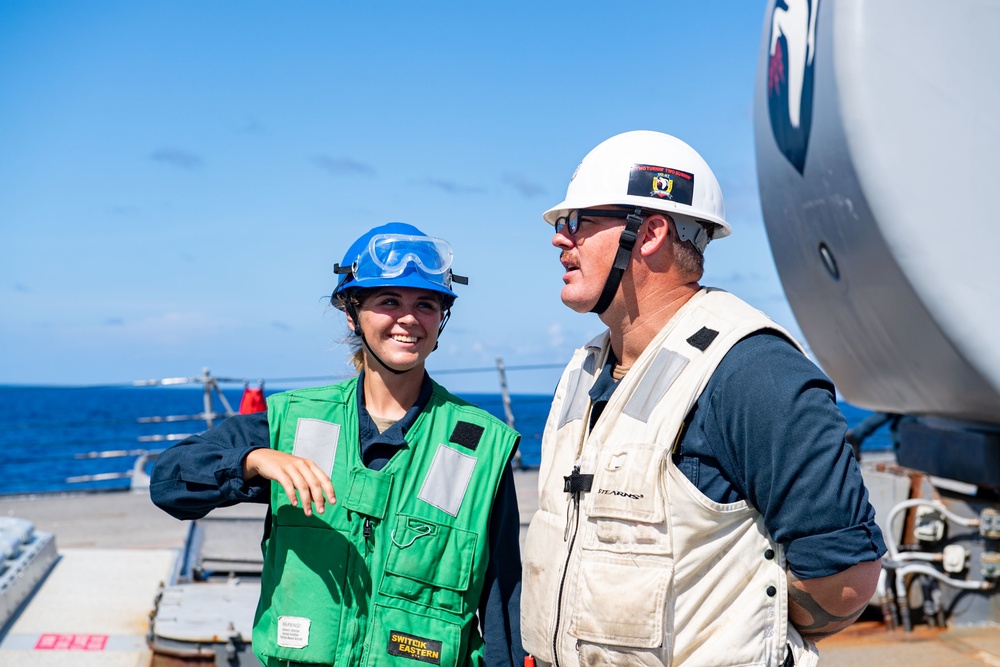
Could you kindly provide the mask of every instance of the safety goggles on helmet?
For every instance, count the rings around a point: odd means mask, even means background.
[[[403,274],[409,264],[413,264],[418,271],[428,277],[447,275],[453,260],[452,247],[442,239],[432,237],[392,234],[380,234],[373,237],[366,248],[353,263],[352,272],[356,280],[362,281],[373,278],[392,278]]]
[[[444,240],[423,235],[412,235],[397,233],[383,233],[372,236],[355,256],[350,250],[344,261],[352,261],[347,265],[335,264],[334,273],[343,276],[334,292],[334,296],[352,288],[393,286],[421,288],[441,292],[451,297],[457,296],[451,291],[452,283],[468,284],[468,278],[454,274],[450,268],[453,255],[450,245]]]

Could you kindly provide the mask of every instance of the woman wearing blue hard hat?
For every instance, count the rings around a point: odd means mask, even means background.
[[[389,371],[390,375],[402,375],[418,368],[405,363],[399,368],[381,358],[366,337],[359,321],[358,305],[377,289],[418,290],[426,301],[439,306],[431,311],[425,307],[414,311],[424,325],[440,314],[440,322],[412,345],[394,346],[386,353],[402,353],[405,361],[416,355],[419,359],[419,370],[423,370],[423,362],[436,345],[437,337],[443,330],[456,295],[451,289],[453,282],[466,282],[465,278],[454,275],[451,270],[452,252],[450,245],[444,240],[427,236],[411,225],[395,222],[374,228],[357,240],[349,249],[342,264],[335,265],[335,272],[342,275],[330,302],[347,313],[349,326],[356,337],[354,362],[358,372],[365,371],[362,347],[377,365],[376,372]],[[377,337],[376,344],[381,347],[382,339]],[[418,292],[406,292],[414,297]]]
[[[155,503],[179,519],[199,518],[215,507],[246,501],[270,503],[263,544],[264,560],[260,599],[253,629],[253,650],[265,665],[412,665],[414,660],[439,665],[522,665],[519,620],[520,577],[519,522],[510,462],[518,443],[518,434],[490,415],[452,395],[430,378],[423,367],[448,319],[455,297],[452,284],[467,281],[451,272],[452,250],[448,243],[403,223],[390,223],[370,230],[353,244],[335,270],[340,277],[330,301],[346,313],[358,376],[336,385],[285,392],[269,397],[267,413],[231,417],[214,429],[176,445],[160,455],[152,473],[151,495]]]

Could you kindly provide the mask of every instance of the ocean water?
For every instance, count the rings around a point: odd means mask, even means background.
[[[207,426],[199,420],[146,423],[140,420],[151,417],[198,415],[203,410],[204,392],[201,387],[142,387],[120,386],[68,388],[50,387],[0,386],[0,495],[126,489],[130,483],[130,474],[143,452],[162,450],[181,435],[200,432]],[[521,433],[521,465],[534,468],[539,462],[541,436],[551,399],[549,395],[511,395],[511,405],[516,429]],[[462,394],[464,398],[506,421],[501,395],[497,394]],[[890,436],[883,427],[864,442],[865,451],[891,448]],[[851,427],[872,413],[842,402],[841,407]],[[242,385],[222,390],[232,407],[238,410],[243,390]],[[213,409],[218,412],[224,410],[218,398],[213,396]],[[171,438],[157,441],[149,438]]]

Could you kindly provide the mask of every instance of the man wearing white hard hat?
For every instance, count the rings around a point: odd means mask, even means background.
[[[844,628],[862,612],[875,590],[885,546],[851,449],[845,442],[846,423],[836,404],[833,385],[786,330],[727,291],[700,286],[707,245],[730,234],[721,189],[711,169],[696,151],[677,138],[657,132],[637,131],[616,135],[594,148],[578,165],[563,201],[545,213],[564,271],[561,299],[577,313],[595,312],[608,329],[576,352],[558,384],[543,438],[538,511],[532,520],[525,545],[521,627],[524,647],[539,665],[769,665],[816,665],[818,658],[815,642]]]

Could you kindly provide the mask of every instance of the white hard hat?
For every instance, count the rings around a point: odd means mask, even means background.
[[[626,205],[670,213],[683,239],[687,234],[679,228],[693,222],[712,228],[711,238],[726,237],[732,232],[725,218],[725,208],[722,192],[716,177],[704,159],[688,144],[670,135],[653,131],[629,131],[609,138],[594,148],[583,158],[572,177],[564,200],[544,213],[543,218],[551,225],[571,211],[605,205]]]

